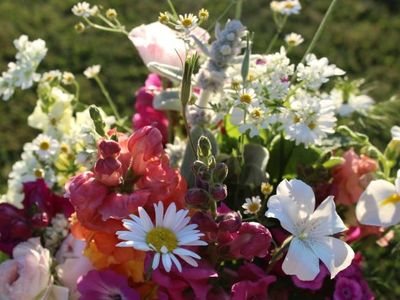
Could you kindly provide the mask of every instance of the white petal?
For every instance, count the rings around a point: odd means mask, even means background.
[[[197,267],[198,265],[197,261],[192,258],[192,257],[184,255],[179,255],[179,257],[190,265],[195,266],[193,267]]]
[[[143,207],[139,207],[138,209],[140,217],[140,220],[143,227],[146,231],[150,231],[154,226],[149,216],[146,211],[145,211]]]
[[[368,186],[361,196],[356,207],[356,215],[358,220],[361,224],[386,227],[400,223],[400,203],[387,203],[383,205],[382,201],[397,193],[395,186],[389,182],[384,180],[373,180]]]
[[[154,256],[152,264],[152,269],[154,270],[159,266],[160,258],[161,255],[158,253],[157,252]]]
[[[241,109],[237,107],[235,107],[232,109],[231,116],[230,120],[232,124],[236,125],[240,125],[244,120],[245,114],[244,110]]]
[[[304,183],[302,180],[293,179],[289,181],[290,188],[289,193],[294,199],[298,206],[300,218],[306,218],[314,212],[315,206],[315,196],[313,191],[311,187]]]
[[[162,226],[163,222],[164,208],[163,203],[161,201],[157,204],[159,205],[154,204],[155,213],[156,221],[156,227],[158,227]]]
[[[194,258],[200,259],[201,257],[192,251],[182,248],[178,248],[173,250],[173,253],[179,255],[190,256]]]
[[[282,227],[291,233],[296,235],[300,232],[297,226],[298,218],[297,212],[297,208],[292,198],[288,196],[281,196],[275,195],[270,197],[267,203],[268,209],[264,216],[271,218],[277,218],[280,222]]]
[[[163,226],[167,228],[172,228],[173,224],[174,226],[176,215],[176,207],[175,203],[171,203],[168,208],[166,212],[164,217]]]
[[[314,237],[332,235],[346,230],[347,229],[339,215],[337,213],[335,204],[333,200],[333,196],[328,196],[319,206],[311,216],[308,222],[307,227],[307,231],[310,237]]]
[[[123,226],[127,229],[131,231],[137,233],[135,232],[145,234],[146,232],[142,225],[139,223],[129,220],[123,220]]]
[[[208,243],[202,240],[196,240],[198,241],[188,242],[190,243],[185,243],[185,246],[207,246],[208,244]]]
[[[333,278],[341,271],[348,267],[351,263],[354,257],[354,252],[352,248],[347,244],[343,241],[336,238],[330,237],[321,237],[323,238],[313,239],[309,241],[309,242],[314,252],[322,261],[331,273],[331,278]]]
[[[164,253],[166,254],[162,254],[162,262],[164,267],[166,271],[166,272],[170,272],[172,264],[171,259],[168,253]]]
[[[145,238],[143,235],[139,235],[129,231],[118,231],[117,234],[119,239],[124,240],[129,240],[134,241],[145,242]]]
[[[180,273],[181,271],[182,273],[182,268],[181,264],[175,256],[175,255],[171,253],[169,254],[172,261],[176,266]]]
[[[319,273],[319,259],[314,253],[308,246],[308,245],[299,239],[294,237],[290,244],[288,252],[286,256],[282,265],[282,269],[286,274],[291,275],[296,275],[300,280],[307,281],[313,280]]]

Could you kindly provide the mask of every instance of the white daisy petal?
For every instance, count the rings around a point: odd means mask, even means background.
[[[160,259],[160,255],[161,257],[160,253],[156,253],[154,256],[152,264],[152,268],[153,270],[157,269],[157,268],[159,265]]]
[[[172,261],[175,265],[179,271],[180,272],[182,272],[182,266],[178,260],[175,256],[174,254],[170,253],[169,255]]]
[[[163,255],[162,253],[162,262],[164,267],[167,272],[170,272],[172,264],[170,256],[168,253],[164,253]]]
[[[179,255],[190,256],[194,258],[200,259],[201,257],[192,251],[182,248],[178,248],[174,250],[173,249],[173,253]]]
[[[159,205],[155,204],[154,204],[156,220],[156,227],[158,227],[162,226],[163,222],[164,208],[162,202],[159,202]]]
[[[140,217],[141,224],[146,231],[148,231],[152,229],[154,227],[152,222],[149,216],[145,210],[144,211],[143,207],[139,207],[138,210]]]
[[[192,257],[184,255],[179,255],[179,257],[190,265],[195,267],[199,266],[198,265],[197,261],[192,258]]]
[[[175,221],[176,211],[176,207],[175,203],[171,203],[173,204],[170,204],[165,214],[163,222],[163,226],[167,228],[171,228]]]

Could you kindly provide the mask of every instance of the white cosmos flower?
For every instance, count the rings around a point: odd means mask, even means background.
[[[244,213],[247,214],[256,214],[260,211],[261,207],[261,198],[258,196],[253,197],[251,198],[247,198],[245,199],[246,203],[244,203],[241,207],[245,209]]]
[[[175,203],[170,204],[164,216],[164,207],[161,201],[158,205],[154,204],[155,214],[155,225],[143,207],[139,207],[139,217],[135,215],[131,214],[129,219],[123,219],[123,226],[129,231],[117,231],[118,238],[125,241],[116,245],[120,247],[131,247],[143,251],[150,251],[155,252],[151,268],[156,269],[161,261],[166,271],[170,272],[173,263],[181,273],[182,267],[176,256],[193,266],[197,267],[197,263],[194,259],[200,259],[199,255],[192,251],[188,250],[182,247],[189,246],[205,246],[208,244],[199,238],[204,235],[197,229],[197,224],[189,224],[191,218],[187,216],[188,210],[183,210],[176,211]]]
[[[84,71],[84,75],[89,79],[93,78],[99,74],[101,69],[101,66],[99,65],[94,65],[89,67]]]
[[[284,180],[278,185],[277,194],[271,197],[268,202],[268,210],[265,216],[279,219],[282,227],[293,235],[288,251],[282,266],[283,271],[289,275],[295,275],[301,280],[309,281],[314,279],[319,273],[320,269],[319,264],[320,259],[330,271],[332,279],[342,270],[349,266],[354,256],[354,252],[351,247],[341,240],[331,236],[347,229],[340,217],[336,212],[332,195],[327,198],[315,209],[315,198],[314,193],[310,186],[299,180]]]
[[[358,220],[361,224],[387,227],[400,223],[400,171],[399,169],[394,185],[386,180],[375,180],[370,182],[357,203],[356,210],[356,215]]]
[[[398,126],[394,126],[391,129],[391,133],[393,141],[394,140],[400,140],[400,127]]]

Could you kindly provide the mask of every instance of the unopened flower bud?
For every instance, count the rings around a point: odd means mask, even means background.
[[[103,157],[103,158],[114,157],[114,158],[118,156],[121,150],[121,148],[119,144],[116,141],[112,140],[102,140],[99,145],[99,149],[101,154]]]
[[[192,169],[195,175],[197,175],[203,173],[208,170],[207,166],[201,161],[197,160],[193,162]]]
[[[84,24],[81,22],[77,23],[74,27],[75,29],[78,33],[82,33],[85,29],[86,28]]]
[[[198,141],[198,145],[197,150],[198,157],[203,158],[208,158],[211,154],[211,144],[209,140],[206,136],[201,136]]]
[[[107,19],[112,20],[113,20],[118,17],[116,16],[118,15],[115,9],[109,9],[106,11],[106,15]]]
[[[200,188],[207,191],[209,190],[209,182],[206,180],[201,179],[200,177],[196,177],[195,184],[196,187],[199,188]]]
[[[209,213],[198,211],[193,215],[190,222],[198,225],[198,229],[202,232],[212,232],[217,230],[218,226]]]
[[[242,222],[242,220],[240,214],[234,211],[224,214],[218,217],[217,221],[219,221],[219,222],[218,226],[220,230],[225,231],[232,232],[236,232],[240,229]]]
[[[208,193],[204,190],[199,188],[192,188],[187,191],[185,198],[186,203],[190,206],[192,207],[206,209],[208,206],[209,201],[209,197]]]
[[[214,199],[218,201],[220,201],[224,200],[227,196],[228,192],[227,191],[227,186],[224,184],[216,184],[212,189],[211,193]]]
[[[396,162],[400,156],[400,140],[399,140],[394,139],[390,141],[386,149],[385,150],[385,155],[388,160]]]
[[[266,182],[263,182],[261,185],[261,191],[264,196],[267,196],[271,194],[273,190],[273,186],[270,184]]]
[[[224,181],[228,174],[228,168],[226,164],[224,163],[217,163],[214,169],[213,170],[213,174],[212,174],[214,182],[218,182],[221,183]]]

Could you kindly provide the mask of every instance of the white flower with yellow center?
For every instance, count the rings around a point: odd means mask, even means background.
[[[175,27],[178,30],[182,30],[188,32],[197,26],[198,22],[198,17],[190,13],[190,14],[179,15],[179,18]]]
[[[90,4],[86,2],[80,2],[78,3],[72,7],[72,11],[74,15],[81,17],[87,17],[85,18],[95,15],[98,11],[98,6],[90,7]]]
[[[244,200],[247,202],[242,205],[243,210],[244,209],[245,209],[244,214],[251,214],[255,215],[260,211],[261,207],[261,198],[258,196],[253,197],[251,198],[247,198]]]
[[[32,149],[36,155],[38,155],[39,159],[42,160],[46,161],[50,158],[55,156],[55,155],[59,150],[59,145],[58,141],[44,134],[40,134],[32,143]]]
[[[129,219],[123,219],[123,226],[129,231],[117,231],[118,238],[125,241],[116,245],[119,247],[131,247],[137,250],[155,252],[152,264],[152,269],[157,269],[161,260],[166,271],[170,272],[173,263],[181,273],[183,267],[177,258],[177,256],[192,266],[197,267],[198,265],[195,259],[200,259],[200,256],[194,252],[182,247],[189,246],[205,246],[208,244],[199,238],[204,235],[197,229],[197,224],[189,224],[191,218],[187,216],[189,210],[184,209],[177,211],[174,203],[170,204],[164,216],[164,207],[161,201],[158,205],[154,204],[155,214],[155,225],[143,207],[138,207],[139,217],[135,215],[131,214]]]
[[[254,89],[250,88],[246,89],[240,90],[234,103],[234,105],[245,106],[252,104],[253,105],[258,105],[259,101],[256,93]]]
[[[356,207],[356,214],[358,221],[362,224],[382,227],[388,227],[400,223],[400,171],[399,169],[394,186],[391,182],[384,180],[375,180],[371,181],[367,188],[360,197]]]
[[[272,1],[270,5],[272,11],[285,15],[290,15],[299,13],[301,9],[301,5],[299,1],[297,0],[286,0],[284,1]]]
[[[347,229],[340,217],[336,212],[333,196],[327,197],[315,210],[315,196],[313,191],[310,186],[299,180],[284,180],[277,186],[277,194],[271,197],[268,202],[268,210],[265,215],[270,218],[275,218],[279,220],[283,228],[291,233],[292,237],[287,254],[282,265],[282,270],[289,275],[296,275],[300,280],[307,281],[313,280],[320,273],[320,267],[319,260],[321,260],[331,273],[331,278],[333,278],[341,271],[348,267],[351,263],[354,256],[354,252],[350,246],[343,241],[333,236]]]
[[[94,65],[89,67],[84,71],[84,75],[89,79],[96,77],[100,72],[101,68],[101,66],[99,65]]]
[[[293,32],[285,36],[285,40],[286,44],[290,47],[295,47],[299,45],[304,42],[304,39],[300,34],[294,33]]]
[[[262,107],[251,105],[246,106],[246,110],[240,107],[233,107],[231,114],[231,118],[230,120],[233,125],[239,126],[238,129],[242,134],[249,130],[250,138],[259,135],[260,128],[266,128],[268,125],[268,120],[266,117],[266,111]]]

